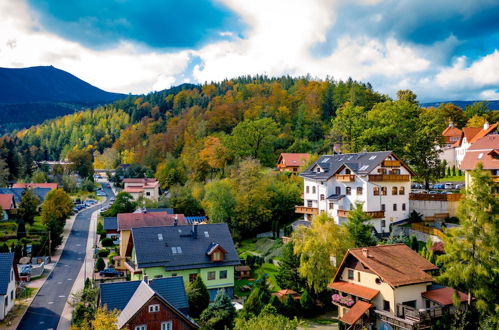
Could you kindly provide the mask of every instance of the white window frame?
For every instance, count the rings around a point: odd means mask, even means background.
[[[160,308],[159,304],[153,304],[148,306],[149,313],[152,313],[159,312]]]
[[[171,330],[173,329],[173,325],[172,321],[165,321],[167,322],[162,322],[161,325],[161,330]]]

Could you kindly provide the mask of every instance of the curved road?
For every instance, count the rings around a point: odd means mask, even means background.
[[[38,292],[35,298],[23,317],[17,329],[26,329],[30,330],[39,329],[56,329],[67,300],[73,286],[75,280],[80,272],[85,256],[90,222],[92,213],[101,208],[101,204],[84,210],[77,214],[77,215],[63,251],[57,264],[54,269]],[[107,195],[107,199],[102,206],[108,205],[110,197],[114,196],[113,191],[109,188],[103,188]],[[87,265],[91,270],[94,265]]]

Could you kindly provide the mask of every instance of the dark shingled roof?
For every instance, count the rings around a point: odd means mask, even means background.
[[[165,212],[169,214],[174,214],[174,212],[172,208],[146,208],[147,212]]]
[[[189,306],[183,281],[181,276],[156,279],[149,282],[149,286],[159,295],[173,306],[181,311],[182,313],[187,314]],[[101,284],[100,289],[100,305],[102,306],[107,305],[108,310],[117,309],[121,311],[123,310],[130,300],[141,282],[139,279],[138,281],[118,282]]]
[[[0,194],[13,194],[16,204],[19,204],[21,201],[22,193],[24,192],[25,188],[0,188]],[[49,188],[32,188],[33,192],[39,197],[41,203],[45,200],[45,197],[51,189]]]
[[[13,253],[0,253],[0,295],[6,295],[7,293],[8,286],[10,282],[11,271],[13,264],[13,260],[14,256]]]
[[[193,238],[191,234],[193,226],[166,226],[154,227],[132,228],[133,241],[135,249],[138,268],[151,267],[165,267],[165,271],[199,268],[239,265],[240,261],[237,253],[227,224],[223,223],[216,224],[203,224],[197,225],[197,238]],[[207,250],[213,243],[218,243],[223,249],[227,251],[223,261],[213,262],[207,254]],[[180,247],[182,252],[173,254],[173,248]]]
[[[117,217],[104,217],[103,221],[104,219],[103,229],[107,231],[110,230],[117,230],[118,226],[117,219]]]
[[[130,281],[126,282],[119,282],[100,284],[100,305],[102,306],[107,305],[108,310],[116,309],[120,310],[120,311],[124,309],[128,302],[135,292],[141,281]]]
[[[375,168],[387,157],[393,153],[390,151],[381,151],[377,152],[365,152],[346,154],[324,155],[322,156],[302,173],[299,175],[302,177],[317,180],[326,180],[336,173],[344,165],[351,169],[355,174],[364,175],[370,173]],[[318,166],[321,168],[321,172],[312,171]]]

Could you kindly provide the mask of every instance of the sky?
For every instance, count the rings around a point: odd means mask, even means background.
[[[338,80],[353,79],[371,83],[374,89],[394,97],[398,89],[412,89],[421,101],[499,99],[499,0],[224,0],[0,0],[0,67],[16,68],[43,65],[51,65],[67,71],[96,86],[108,91],[137,94],[160,90],[184,83],[202,83],[251,74],[304,76],[308,74],[320,80],[330,76]]]

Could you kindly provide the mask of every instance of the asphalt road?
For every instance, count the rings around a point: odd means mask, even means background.
[[[18,329],[26,329],[30,330],[41,329],[56,329],[67,300],[85,258],[89,227],[92,213],[101,208],[101,205],[85,209],[77,215],[71,231],[58,263],[39,291],[19,324]],[[108,198],[104,204],[106,206],[109,202],[109,198],[114,195],[110,188],[104,188]],[[93,265],[87,265],[87,271],[92,272]]]

